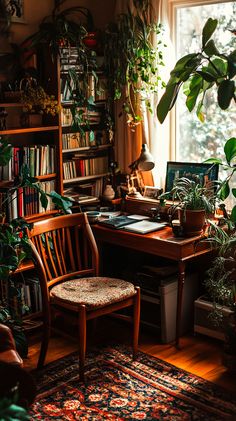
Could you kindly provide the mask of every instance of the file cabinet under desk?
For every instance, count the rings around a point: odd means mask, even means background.
[[[166,278],[161,280],[156,277],[146,273],[145,272],[138,272],[137,275],[136,284],[140,286],[141,290],[141,325],[152,328],[155,333],[156,331],[157,339],[163,343],[169,343],[175,340],[176,324],[177,292],[177,274],[174,274]],[[193,330],[194,312],[194,301],[197,297],[199,293],[198,277],[196,273],[192,273],[186,275],[182,312],[181,334],[183,334]]]

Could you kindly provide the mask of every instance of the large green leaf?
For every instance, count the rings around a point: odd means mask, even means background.
[[[216,78],[210,73],[204,70],[197,70],[197,72],[196,73],[202,77],[205,81],[210,82],[214,82]]]
[[[230,218],[235,224],[236,222],[236,204],[232,209]]]
[[[190,91],[187,97],[186,104],[187,107],[190,112],[192,111],[195,106],[197,99],[203,84],[203,81],[201,76],[196,75],[196,76],[193,77],[191,82],[190,85]]]
[[[173,106],[177,97],[179,88],[180,85],[178,83],[171,85],[167,85],[166,90],[161,99],[157,107],[157,116],[160,123],[163,123],[168,113]]]
[[[226,110],[229,106],[231,101],[234,96],[235,88],[235,84],[233,80],[230,80],[226,79],[228,80],[223,80],[220,84],[218,90],[218,103],[221,109]]]
[[[6,140],[1,137],[0,138],[0,166],[4,166],[7,165],[10,160],[12,156],[12,146],[9,145]]]
[[[236,188],[232,188],[232,190],[231,190],[234,197],[236,197]]]
[[[205,163],[218,164],[222,164],[222,160],[219,158],[209,158],[209,159],[202,161]]]
[[[234,137],[229,139],[228,139],[226,143],[225,142],[224,150],[225,156],[228,164],[230,165],[231,162],[234,157],[236,157],[236,138]]]
[[[52,201],[56,206],[58,209],[62,209],[65,213],[71,213],[71,211],[70,209],[73,203],[70,198],[63,196],[54,191],[53,190],[50,194]]]
[[[232,51],[234,52],[231,52],[227,59],[228,61],[228,66],[229,78],[233,78],[236,74],[236,50]]]
[[[178,75],[178,73],[184,71],[186,69],[186,65],[187,65],[192,62],[192,60],[197,58],[199,54],[193,53],[185,56],[178,60],[174,68],[171,72],[171,75]]]
[[[202,44],[203,50],[209,39],[210,39],[216,28],[218,23],[218,20],[216,19],[209,18],[204,26],[202,33]]]
[[[214,40],[211,39],[204,47],[204,49],[203,49],[205,53],[206,54],[211,57],[211,56],[215,55],[219,55],[219,52],[215,45]]]
[[[40,192],[40,201],[43,208],[44,209],[46,210],[48,205],[48,200],[46,195],[45,192],[41,191]]]
[[[230,193],[230,189],[229,185],[228,180],[227,180],[223,182],[219,192],[219,196],[222,201],[223,201],[228,197]]]

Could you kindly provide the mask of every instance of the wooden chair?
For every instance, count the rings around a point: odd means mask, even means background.
[[[78,314],[79,339],[80,380],[84,381],[84,368],[86,348],[86,321],[107,314],[111,313],[126,307],[133,306],[133,358],[135,358],[138,346],[140,315],[140,290],[131,283],[118,279],[98,276],[99,270],[99,256],[97,246],[85,213],[70,214],[36,222],[29,234],[34,258],[39,271],[42,294],[43,314],[43,335],[38,363],[38,367],[43,367],[47,351],[51,326],[51,306]]]

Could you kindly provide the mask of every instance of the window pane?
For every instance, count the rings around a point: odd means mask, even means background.
[[[235,103],[231,102],[229,109],[225,111],[221,110],[217,104],[216,95],[216,91],[207,94],[206,103],[206,119],[203,124],[197,118],[195,108],[190,114],[185,105],[186,96],[182,92],[177,102],[176,111],[176,146],[177,160],[201,162],[205,159],[214,156],[223,157],[223,149],[225,141],[229,138],[236,135],[236,110]],[[211,4],[203,6],[181,7],[177,9],[177,32],[176,37],[177,59],[189,53],[200,51],[201,47],[201,35],[203,26],[209,17],[213,18],[217,18],[219,22],[218,27],[213,36],[213,38],[219,51],[227,53],[235,49],[236,37],[228,29],[236,29],[236,2],[223,2],[225,3]]]

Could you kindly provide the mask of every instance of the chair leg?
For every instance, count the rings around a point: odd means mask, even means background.
[[[133,315],[133,359],[135,359],[137,354],[138,348],[139,331],[140,321],[140,288],[138,287],[136,287],[136,294],[134,298]]]
[[[48,348],[49,341],[50,337],[51,329],[51,322],[47,320],[43,322],[43,334],[40,351],[39,357],[37,365],[37,369],[43,368],[45,360]]]
[[[84,382],[84,367],[85,363],[86,345],[86,306],[82,305],[79,310],[79,369],[80,381]]]

